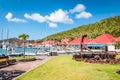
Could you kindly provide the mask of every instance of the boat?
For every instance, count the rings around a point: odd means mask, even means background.
[[[43,50],[38,50],[36,54],[37,55],[47,55],[47,57],[50,53],[50,52]]]
[[[37,55],[33,52],[25,52],[25,55],[29,56],[27,55],[32,56]]]

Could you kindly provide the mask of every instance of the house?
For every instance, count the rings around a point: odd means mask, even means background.
[[[79,37],[75,39],[70,42],[69,43],[69,47],[75,49],[75,50],[79,50],[80,48],[80,43],[82,40],[82,36]],[[88,44],[89,43],[90,39],[89,39],[86,37],[85,37],[83,42],[84,44]]]
[[[42,45],[50,47],[48,46],[52,46],[56,43],[52,40],[48,40],[43,42],[42,41]]]
[[[71,39],[69,37],[65,37],[67,38],[62,39],[60,44],[63,45],[68,45]]]
[[[90,40],[89,44],[100,45],[104,45],[108,47],[108,51],[115,51],[115,46],[114,45],[116,41],[116,40],[112,35],[104,33],[104,34],[101,35],[97,37],[91,41]]]

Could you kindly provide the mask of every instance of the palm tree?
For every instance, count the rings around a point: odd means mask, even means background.
[[[25,57],[25,44],[28,37],[29,39],[29,35],[22,33],[24,34],[19,35],[18,37],[22,42],[24,45],[24,59]]]

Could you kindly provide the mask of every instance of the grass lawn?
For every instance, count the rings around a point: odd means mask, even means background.
[[[78,62],[74,60],[72,60],[72,56],[70,55],[60,55],[62,56],[58,56],[54,58],[42,65],[23,75],[16,79],[17,80],[120,80],[120,75],[116,74],[116,70],[120,69],[120,64],[97,64],[82,62]]]

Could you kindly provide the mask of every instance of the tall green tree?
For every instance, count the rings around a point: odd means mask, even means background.
[[[25,57],[25,45],[26,41],[29,37],[29,35],[28,34],[24,34],[24,33],[18,36],[18,38],[22,41],[24,48],[24,59]]]
[[[118,41],[115,43],[115,47],[116,49],[120,49],[120,42]]]

